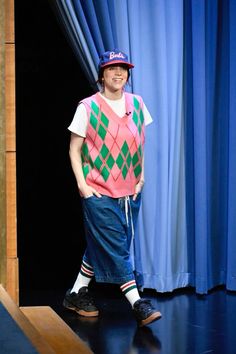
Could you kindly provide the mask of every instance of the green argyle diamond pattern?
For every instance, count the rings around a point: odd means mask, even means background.
[[[109,120],[108,119],[104,114],[103,112],[101,115],[101,120],[106,127],[108,127],[109,123]]]
[[[140,119],[142,126],[144,122],[144,115],[142,109],[140,112]]]
[[[89,162],[89,165],[84,165],[83,168],[84,177],[86,178],[89,172],[90,168],[96,168],[101,174],[105,182],[106,182],[109,177],[113,167],[115,163],[121,171],[123,178],[126,179],[127,174],[132,162],[134,172],[136,179],[141,172],[141,165],[139,162],[139,154],[141,157],[142,149],[141,145],[139,146],[138,151],[135,152],[133,156],[131,156],[126,140],[121,147],[121,151],[118,156],[116,160],[114,158],[106,145],[107,144],[103,144],[100,150],[99,154],[94,161],[92,160],[88,150],[87,144],[83,144],[82,149],[82,162]]]
[[[128,167],[130,167],[132,158],[131,159],[131,155],[129,152],[126,160]]]
[[[136,151],[135,154],[133,156],[132,161],[132,165],[135,166],[139,160],[138,154]]]
[[[109,150],[105,144],[104,143],[100,151],[101,155],[103,158],[104,160],[106,158],[109,152]]]
[[[139,162],[139,156],[142,157],[142,148],[141,143],[138,148],[138,149],[137,153],[136,151],[132,158],[132,163],[134,170],[135,177],[137,178],[141,172],[142,168],[140,163]]]
[[[129,150],[127,142],[125,141],[123,144],[122,148],[121,149],[122,152],[125,157],[126,157]]]
[[[134,111],[132,117],[133,120],[138,129],[139,134],[141,137],[142,127],[142,126],[144,122],[144,117],[142,109],[141,111],[140,108],[140,104],[136,97],[135,96],[133,101],[135,109],[138,111],[139,111],[140,109],[139,116],[135,110]]]
[[[115,161],[112,155],[110,154],[107,160],[107,164],[110,170],[111,170],[115,162]]]
[[[91,108],[93,112],[94,110],[94,113],[98,116],[100,110],[96,103],[93,101],[91,103]]]
[[[131,156],[128,145],[125,140],[116,159],[114,157],[109,149],[105,143],[103,143],[100,150],[98,154],[93,161],[90,155],[87,144],[85,142],[82,147],[81,154],[83,165],[83,171],[85,180],[91,169],[95,167],[99,171],[105,182],[106,182],[110,175],[114,164],[116,164],[120,170],[124,179],[125,180],[131,165],[132,164],[135,176],[137,177],[141,172],[141,166],[139,162],[139,157],[142,157],[142,148],[141,143],[136,152]],[[93,128],[101,139],[104,141],[106,137],[107,131],[109,124],[109,120],[104,113],[100,111],[99,106],[92,100],[91,105],[90,123]],[[140,110],[140,104],[138,100],[134,96],[134,105],[135,109],[132,117],[140,135],[142,130],[142,126],[144,122],[144,118],[142,110]]]
[[[92,162],[97,169],[101,174],[105,182],[109,177],[113,166],[115,162],[114,157],[113,157],[105,143],[104,143],[101,148],[99,152],[99,154],[94,161],[95,162]]]
[[[83,165],[83,170],[84,178],[86,179],[87,176],[89,172],[89,167],[90,166],[86,165],[84,167]]]
[[[140,174],[142,169],[139,163],[135,169],[134,168],[134,172],[136,179]]]
[[[138,151],[140,155],[141,158],[142,156],[142,145],[140,144],[138,148]]]
[[[116,160],[116,163],[119,168],[120,169],[121,169],[123,164],[124,160],[121,154],[119,154]]]
[[[97,157],[94,162],[94,164],[99,171],[103,163],[102,162],[101,158],[98,156]]]
[[[108,178],[110,174],[110,173],[106,167],[107,166],[104,166],[101,172],[101,174],[103,177],[106,182]]]
[[[90,122],[92,126],[94,129],[95,131],[96,129],[98,124],[98,120],[94,115],[92,112],[90,115]]]
[[[82,158],[85,160],[89,158],[89,154],[88,147],[86,143],[85,142],[82,146]]]
[[[135,110],[133,113],[133,116],[132,117],[134,122],[137,127],[139,122],[138,116]]]
[[[125,179],[128,171],[128,169],[126,165],[125,164],[122,170],[122,174],[124,179]]]
[[[121,171],[124,179],[126,178],[127,174],[131,164],[132,159],[127,142],[125,140],[121,148],[121,151],[118,156],[116,160],[116,163],[117,165]]]
[[[98,131],[98,135],[102,138],[100,139],[104,140],[106,135],[106,131],[104,127],[101,125],[100,124]]]
[[[89,172],[90,167],[93,168],[94,168],[94,165],[91,157],[89,153],[87,144],[85,142],[82,146],[81,153],[82,151],[81,155],[82,163],[84,164],[84,162],[89,162],[89,166],[87,163],[87,165],[83,165],[83,173],[85,178],[85,180]]]
[[[102,113],[97,105],[93,100],[91,103],[92,112],[91,110],[90,119],[90,123],[94,129],[98,134],[102,140],[104,140],[106,136],[107,130],[105,129],[108,128],[109,123],[109,119],[106,117],[104,113]],[[101,115],[100,119],[102,123],[99,124],[99,120],[98,117],[100,113]],[[105,125],[106,128],[104,128]]]
[[[133,99],[134,106],[136,110],[139,110],[140,106],[138,99],[134,96],[134,101]]]

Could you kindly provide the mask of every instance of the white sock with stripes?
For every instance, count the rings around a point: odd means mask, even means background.
[[[120,286],[122,292],[130,303],[132,307],[136,301],[140,299],[140,296],[138,292],[135,280],[132,280]]]
[[[88,287],[88,286],[94,275],[93,268],[92,266],[91,266],[83,260],[80,271],[74,284],[73,288],[71,289],[71,293],[74,292],[78,293],[80,289],[81,288],[85,286]]]

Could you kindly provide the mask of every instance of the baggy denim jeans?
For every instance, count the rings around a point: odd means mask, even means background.
[[[82,202],[86,240],[87,244],[87,248],[84,255],[84,260],[93,267],[95,278],[97,282],[101,282],[121,284],[134,279],[134,274],[130,256],[130,248],[136,225],[141,201],[141,195],[139,194],[134,202],[131,195],[127,200],[127,197],[119,198],[113,198],[103,195],[100,199],[94,195],[88,198],[83,198]]]

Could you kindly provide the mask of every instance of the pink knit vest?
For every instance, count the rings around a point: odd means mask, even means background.
[[[135,186],[138,182],[140,178],[142,169],[142,161],[144,142],[144,134],[145,128],[143,112],[143,102],[141,97],[133,94],[125,93],[126,111],[127,112],[123,118],[118,117],[116,114],[101,96],[98,93],[81,101],[85,105],[89,119],[87,133],[82,148],[82,164],[84,176],[87,184],[95,188],[99,193],[116,198],[134,194]]]

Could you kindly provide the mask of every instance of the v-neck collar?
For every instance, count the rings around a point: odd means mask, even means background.
[[[125,115],[122,117],[118,116],[116,113],[106,101],[99,93],[96,93],[96,98],[102,112],[110,118],[111,117],[119,124],[126,124],[128,120],[131,115],[131,106],[128,100],[126,93],[124,93],[125,99]]]

